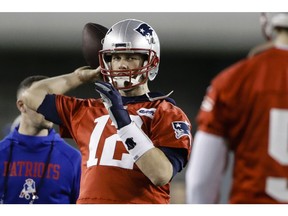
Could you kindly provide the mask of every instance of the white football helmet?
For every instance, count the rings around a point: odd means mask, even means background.
[[[115,88],[127,90],[144,83],[148,80],[154,80],[158,72],[160,60],[160,43],[157,35],[154,29],[148,24],[142,21],[134,19],[125,19],[114,24],[108,31],[102,42],[103,46],[103,49],[99,51],[99,60],[101,71],[105,81],[110,82]],[[110,62],[112,53],[138,53],[147,55],[147,59],[144,63],[142,67],[134,69],[116,70],[112,70]]]
[[[281,27],[288,28],[288,13],[286,12],[270,13],[270,12],[268,13],[261,13],[260,20],[262,31],[264,35],[267,40],[271,40],[273,32],[273,29],[277,27]]]

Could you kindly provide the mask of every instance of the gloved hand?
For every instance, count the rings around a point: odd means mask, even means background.
[[[95,83],[96,87],[96,91],[100,93],[101,98],[103,99],[104,104],[108,111],[111,119],[112,121],[115,125],[117,129],[119,129],[131,123],[131,120],[127,110],[125,109],[124,108],[121,96],[119,92],[109,83],[100,81],[96,81]]]

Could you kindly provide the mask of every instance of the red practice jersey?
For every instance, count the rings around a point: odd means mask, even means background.
[[[207,90],[207,93],[202,103],[200,111],[197,117],[198,126],[200,130],[227,138],[230,148],[234,151],[235,155],[232,188],[230,196],[230,203],[288,203],[288,51],[274,48],[272,48],[252,58],[243,60],[226,69],[213,79],[211,85]]]
[[[101,99],[80,99],[58,95],[56,101],[57,109],[63,124],[60,130],[64,137],[72,137],[77,144],[82,154],[82,174],[79,199],[77,203],[119,203],[170,203],[169,184],[157,188],[139,169],[126,149],[121,141],[116,129],[109,117],[108,112],[104,106]],[[189,120],[182,110],[175,106],[171,103],[164,100],[158,100],[151,102],[143,102],[126,105],[131,118],[148,136],[152,141],[156,147],[160,147],[183,148],[187,150],[187,161],[189,156],[191,147],[191,128]],[[178,129],[176,125],[177,123],[186,125],[190,130],[184,132]]]

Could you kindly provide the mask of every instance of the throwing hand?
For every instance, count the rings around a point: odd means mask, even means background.
[[[131,120],[127,110],[124,108],[121,96],[119,92],[109,83],[100,81],[96,81],[95,83],[96,87],[96,91],[100,93],[100,95],[103,100],[105,106],[109,113],[110,117],[112,121],[116,126],[117,130],[131,123]]]

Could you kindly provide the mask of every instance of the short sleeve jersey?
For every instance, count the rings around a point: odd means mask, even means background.
[[[71,97],[57,95],[56,100],[57,109],[63,124],[60,129],[64,137],[72,137],[77,144],[82,154],[82,174],[79,199],[77,203],[164,203],[170,203],[169,188],[169,183],[160,187],[155,186],[151,182],[140,170],[134,163],[131,157],[121,141],[104,105],[100,99],[79,99]],[[161,146],[175,148],[183,148],[187,150],[189,158],[191,143],[190,123],[187,117],[181,109],[171,103],[164,100],[158,100],[151,102],[145,102],[130,104],[127,105],[127,109],[131,118],[146,134],[152,141],[157,148]],[[179,125],[185,124],[189,131],[183,131]]]
[[[230,203],[288,203],[288,189],[287,185],[288,177],[288,132],[287,128],[288,122],[288,51],[275,48],[272,48],[252,58],[242,60],[226,69],[213,79],[204,99],[197,117],[198,129],[210,133],[227,138],[230,148],[235,152],[235,157],[232,188],[230,198]]]

